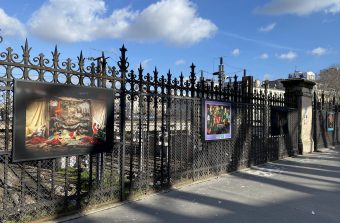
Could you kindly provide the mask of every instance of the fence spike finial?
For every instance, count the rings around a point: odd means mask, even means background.
[[[81,49],[79,60],[82,61],[83,61],[84,57],[83,59],[83,53]]]
[[[194,70],[196,66],[195,66],[193,62],[190,67],[191,67],[192,70]]]
[[[54,52],[52,52],[53,59],[54,61],[58,61],[59,59],[60,53],[58,51],[58,47],[56,44],[55,47]]]
[[[180,77],[180,86],[183,87],[184,85],[184,76],[182,72],[181,73],[179,79]]]
[[[172,73],[171,75],[171,71],[169,68],[167,75],[168,82],[169,86],[171,83],[171,79]]]
[[[26,37],[24,46],[21,46],[21,48],[23,51],[23,59],[25,65],[26,63],[26,66],[29,62],[30,52],[31,48],[29,47],[27,38]]]
[[[154,78],[153,76],[154,80],[155,86],[157,86],[158,80],[158,71],[156,65],[153,72],[154,76]]]
[[[24,48],[25,52],[28,51],[29,47],[28,49],[28,39],[26,37],[25,42],[25,47]]]
[[[127,48],[126,50],[124,43],[123,46],[119,49],[121,53],[121,56],[118,58],[120,59],[117,63],[118,67],[119,65],[120,70],[126,72],[129,66],[129,62],[127,61],[128,57],[127,59],[126,54]]]
[[[144,70],[141,63],[140,64],[138,70],[139,75],[138,79],[139,77],[140,84],[142,84],[143,78],[143,72]]]
[[[78,61],[79,70],[81,73],[84,72],[84,59],[82,50],[81,49],[79,57],[78,58],[77,57]]]
[[[168,84],[171,84],[171,79],[172,73],[171,75],[171,70],[169,69],[167,74]]]

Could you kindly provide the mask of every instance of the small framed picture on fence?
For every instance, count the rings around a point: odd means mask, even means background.
[[[209,141],[216,140],[231,139],[232,121],[232,108],[231,103],[226,102],[214,101],[210,101],[206,100],[203,104],[203,116],[202,114],[204,124],[203,129],[204,140]]]
[[[335,113],[333,112],[327,112],[326,115],[326,127],[328,132],[332,132],[334,131],[335,119]]]
[[[14,128],[13,162],[20,161],[46,159],[63,156],[67,156],[105,152],[111,150],[112,146],[113,118],[112,119],[113,97],[112,90],[101,88],[46,83],[35,81],[30,81],[16,80],[14,86]]]

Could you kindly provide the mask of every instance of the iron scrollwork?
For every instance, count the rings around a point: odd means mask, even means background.
[[[1,112],[0,128],[4,137],[0,139],[0,162],[4,167],[4,176],[0,189],[4,191],[2,200],[5,208],[0,208],[0,218],[16,221],[22,217],[40,212],[50,215],[54,213],[53,207],[76,208],[80,209],[89,204],[98,204],[123,198],[128,193],[163,189],[175,182],[196,180],[227,171],[235,170],[250,163],[258,164],[266,161],[269,147],[262,150],[264,146],[275,145],[271,142],[263,143],[269,128],[269,106],[289,107],[293,100],[288,100],[289,95],[273,94],[261,90],[244,92],[242,83],[236,75],[229,78],[229,82],[217,86],[215,82],[204,77],[198,78],[196,74],[196,66],[192,63],[188,74],[173,75],[170,70],[164,75],[160,74],[156,67],[151,73],[145,71],[141,64],[137,71],[127,71],[130,65],[126,54],[127,50],[124,45],[120,49],[119,61],[114,66],[110,66],[109,58],[103,54],[96,59],[84,57],[82,50],[75,60],[69,58],[63,61],[57,45],[51,53],[52,59],[47,59],[43,53],[31,58],[31,48],[26,40],[21,53],[16,55],[10,47],[0,54],[0,71],[4,72],[1,76],[0,106]],[[109,153],[52,159],[13,164],[10,159],[13,119],[13,83],[15,78],[24,79],[33,79],[37,81],[113,89],[114,107],[114,149]],[[206,143],[202,141],[200,136],[203,121],[201,107],[202,100],[227,100],[234,103],[234,120],[235,138],[225,141]],[[297,114],[289,113],[288,119],[291,124],[297,118]],[[283,154],[284,142],[276,153]],[[295,136],[283,136],[291,143]],[[17,190],[9,190],[9,185]],[[250,158],[244,154],[253,154]],[[0,35],[0,43],[4,40]],[[19,75],[13,71],[19,71]]]

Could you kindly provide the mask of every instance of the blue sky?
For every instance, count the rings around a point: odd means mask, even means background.
[[[71,58],[75,60],[81,49],[86,57],[94,57],[100,55],[103,50],[108,57],[110,65],[115,65],[119,55],[118,48],[124,44],[128,49],[130,69],[135,69],[141,62],[149,73],[156,65],[162,75],[170,69],[175,77],[182,71],[185,77],[189,75],[191,62],[195,64],[198,72],[203,69],[205,77],[210,78],[212,72],[217,70],[220,56],[224,57],[226,74],[241,76],[243,67],[257,79],[267,79],[286,78],[289,73],[295,70],[318,72],[322,69],[340,62],[339,52],[340,46],[339,30],[340,16],[340,0],[230,0],[226,1],[212,0],[107,0],[0,0],[0,33],[5,39],[0,45],[1,52],[10,45],[17,53],[27,37],[32,49],[32,55],[36,56],[41,52],[51,59],[51,52],[57,43],[62,59]]]

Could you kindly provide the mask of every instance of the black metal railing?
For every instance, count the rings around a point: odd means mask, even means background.
[[[335,92],[316,91],[314,92],[313,109],[313,113],[314,145],[314,150],[316,151],[320,148],[326,148],[324,147],[334,146],[340,143],[340,99],[339,95]]]
[[[146,192],[165,189],[177,183],[188,182],[292,155],[297,147],[297,115],[295,97],[282,94],[270,94],[266,86],[265,91],[255,91],[247,78],[238,79],[236,75],[225,83],[208,81],[197,76],[194,63],[190,67],[189,79],[185,79],[183,74],[175,77],[170,70],[164,75],[160,75],[156,67],[152,73],[146,73],[141,65],[137,71],[130,70],[125,45],[120,48],[121,55],[116,67],[109,65],[104,53],[96,59],[97,63],[87,60],[81,52],[76,61],[69,59],[60,62],[60,53],[56,46],[52,54],[52,59],[47,59],[44,54],[32,58],[30,54],[31,49],[26,39],[20,56],[10,48],[0,53],[0,171],[4,174],[0,174],[0,216],[1,220],[27,221],[41,217],[54,216],[84,209],[90,206],[120,201]],[[11,161],[13,130],[13,83],[15,79],[21,79],[70,85],[113,89],[114,106],[114,140],[112,152],[15,163]],[[233,106],[232,117],[232,139],[223,141],[207,142],[202,140],[202,103],[205,99],[231,102]],[[277,135],[271,135],[271,107],[287,108],[288,133]]]

